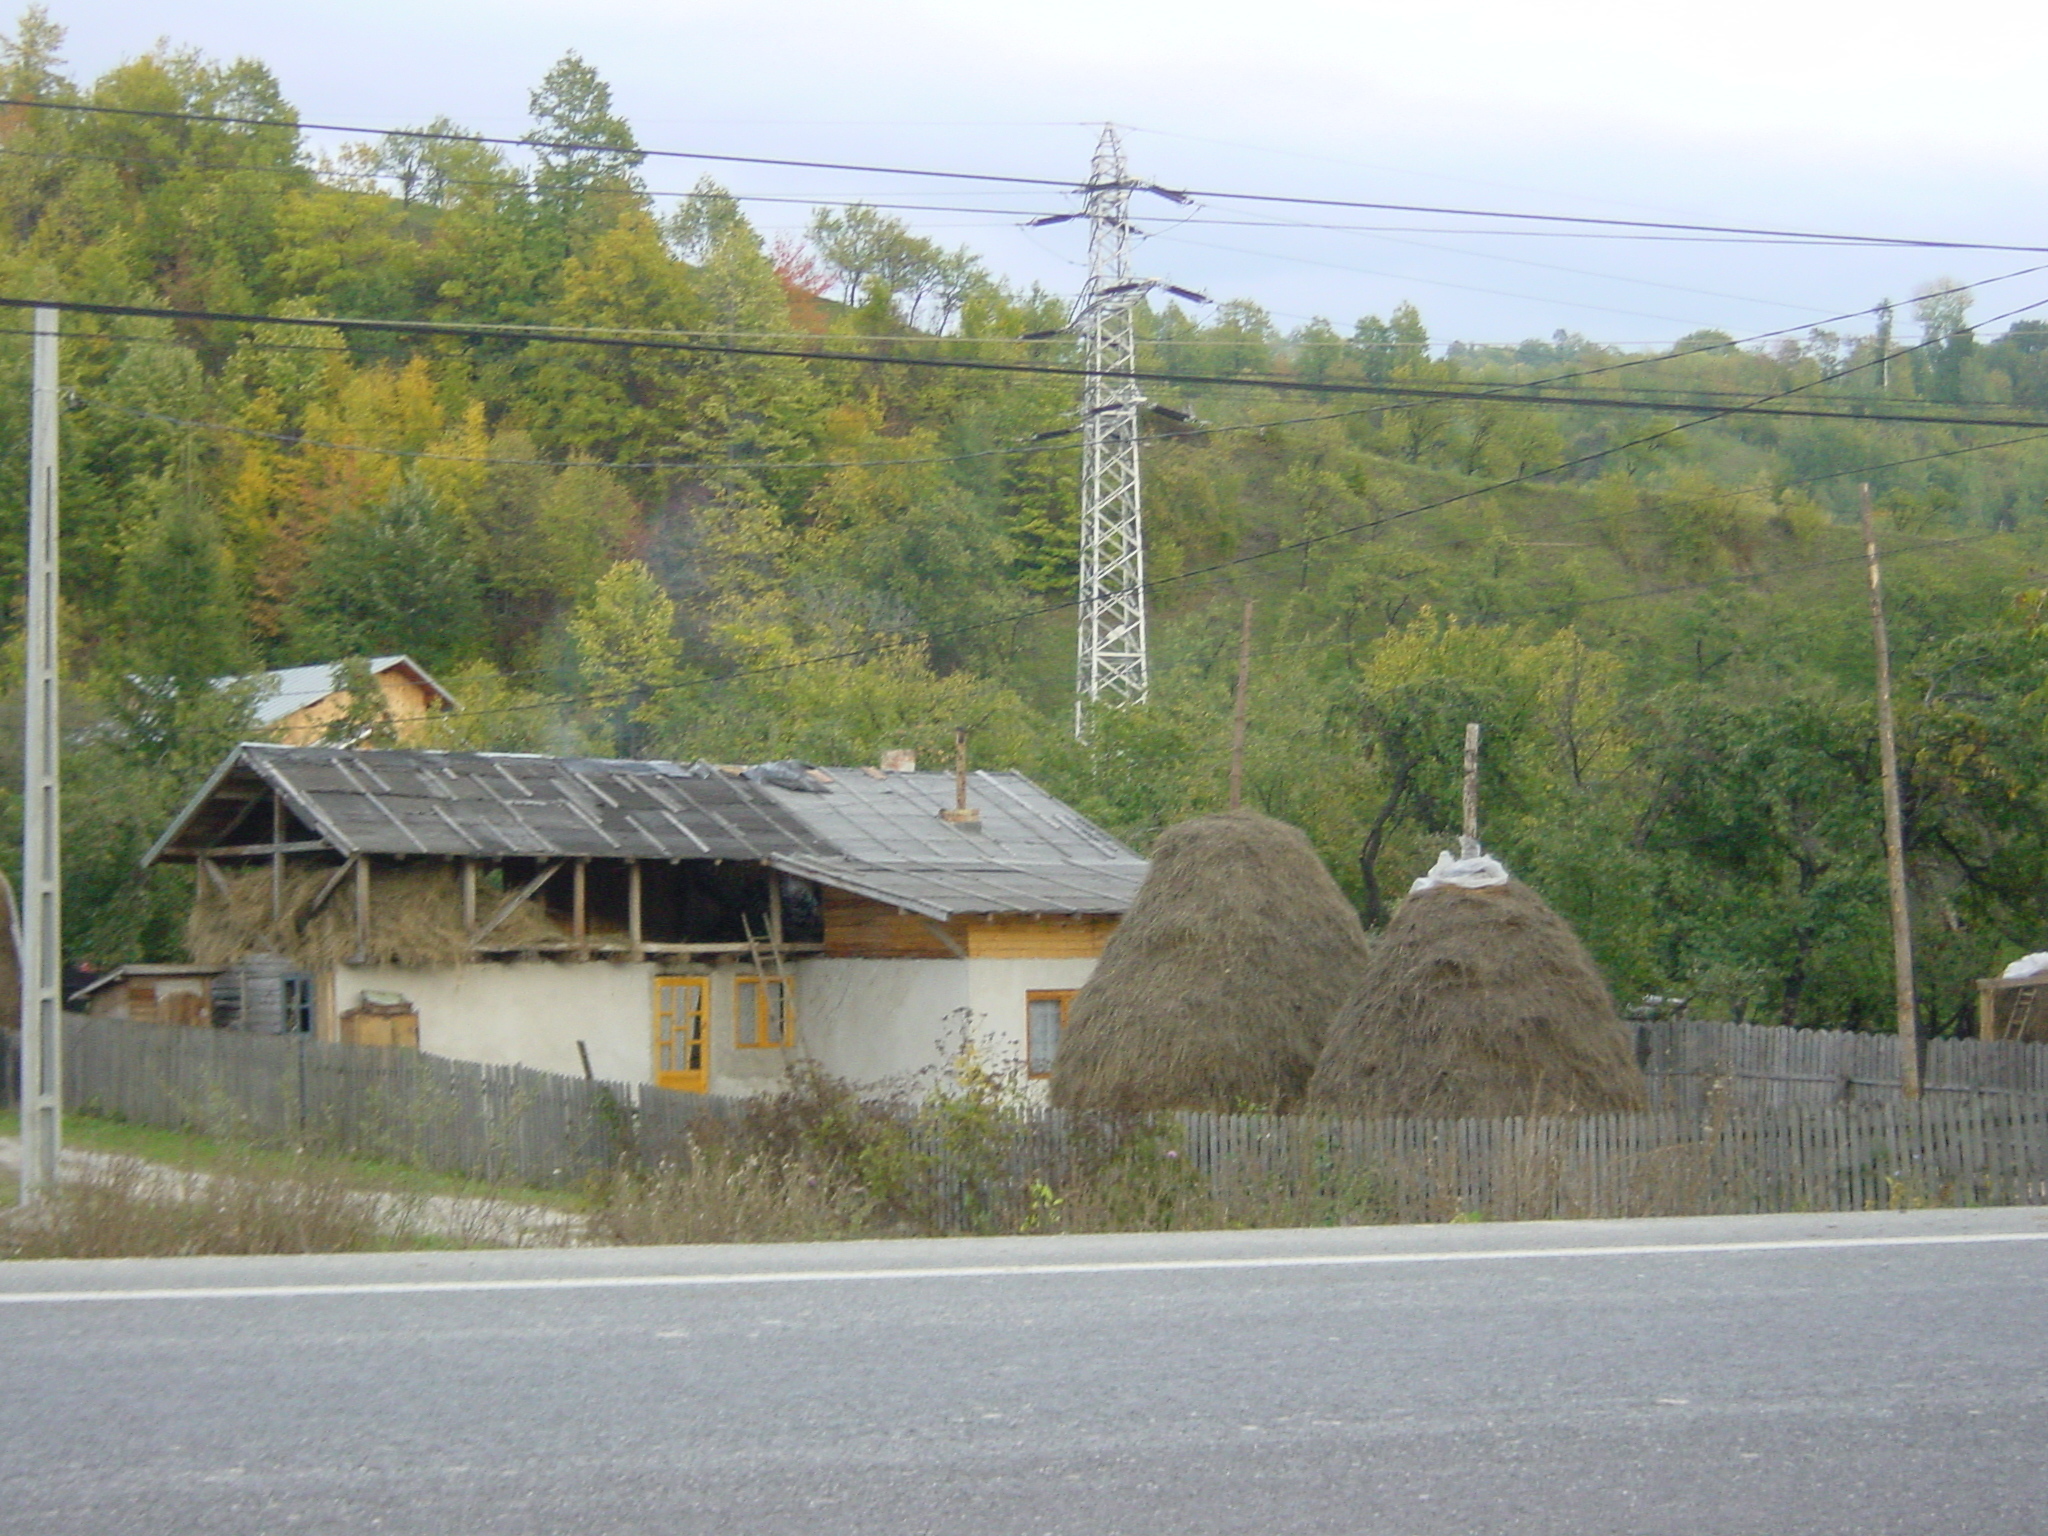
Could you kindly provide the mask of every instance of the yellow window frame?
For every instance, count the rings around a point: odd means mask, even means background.
[[[761,976],[737,976],[734,983],[734,1045],[740,1049],[785,1049],[792,1043],[794,1032],[794,1005],[793,986],[788,978]]]
[[[1027,991],[1025,1017],[1024,1048],[1027,1076],[1036,1079],[1046,1079],[1052,1075],[1059,1037],[1065,1035],[1071,1004],[1077,989],[1044,989]],[[1032,1035],[1034,1006],[1042,1003],[1058,1003],[1058,1011],[1053,1052],[1042,1069],[1038,1065]]]

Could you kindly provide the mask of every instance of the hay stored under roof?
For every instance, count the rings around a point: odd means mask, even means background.
[[[268,866],[221,870],[226,896],[206,877],[198,879],[186,940],[193,961],[206,965],[235,965],[252,953],[284,954],[307,971],[348,961],[357,951],[352,889],[345,881],[310,918],[302,915],[332,873],[331,867],[301,866],[284,871],[281,920],[272,920],[271,875]],[[367,961],[415,966],[462,965],[474,959],[463,920],[458,870],[444,860],[403,866],[372,862]],[[530,900],[491,933],[491,947],[505,950],[560,943],[564,933]]]
[[[1363,1116],[1476,1117],[1635,1111],[1647,1108],[1647,1085],[1605,982],[1571,927],[1528,886],[1512,881],[1478,890],[1441,885],[1409,894],[1375,944],[1370,965],[1332,1028],[1308,1092],[1312,1110]]]
[[[1367,942],[1359,920],[1302,832],[1291,826],[1250,811],[1195,817],[1165,831],[1152,852],[1149,873],[1088,981],[1073,999],[1054,1063],[1050,1100],[1061,1108],[1119,1114],[1172,1110],[1289,1109],[1302,1097],[1330,1020],[1348,996],[1365,961]]]

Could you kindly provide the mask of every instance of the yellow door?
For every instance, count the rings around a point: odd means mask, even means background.
[[[699,1093],[709,1091],[709,978],[697,977],[656,977],[654,983],[654,1076],[657,1086]]]

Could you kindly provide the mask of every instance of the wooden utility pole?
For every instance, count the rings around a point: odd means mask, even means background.
[[[1466,725],[1464,745],[1461,858],[1477,858],[1481,852],[1479,837],[1479,749],[1481,726],[1476,721]]]
[[[1241,808],[1244,759],[1248,709],[1248,694],[1253,628],[1254,602],[1248,599],[1244,602],[1233,717],[1229,781],[1229,809],[1234,810]]]
[[[1867,483],[1860,487],[1860,505],[1876,663],[1877,713],[1881,761],[1882,793],[1902,1090],[1908,1099],[1918,1099],[1921,1089],[1920,1041],[1914,982],[1914,964],[1903,834],[1903,820],[1888,640],[1870,489]]]
[[[59,313],[53,308],[33,310],[28,535],[27,543],[26,684],[20,980],[21,1072],[20,1095],[21,1164],[18,1196],[25,1205],[50,1194],[57,1178],[62,1116],[62,1038],[61,857],[59,819],[58,608],[58,419]]]

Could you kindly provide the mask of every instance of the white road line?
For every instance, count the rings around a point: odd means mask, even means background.
[[[1532,1248],[1438,1252],[1029,1263],[919,1267],[485,1279],[0,1292],[0,1306],[152,1301],[223,1300],[752,1286],[811,1283],[1008,1278],[1051,1276],[1381,1267],[1457,1263],[1879,1249],[2048,1241],[2048,1231],[1849,1238],[1824,1238]]]

